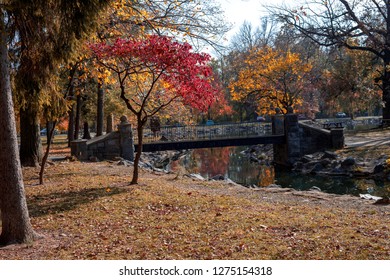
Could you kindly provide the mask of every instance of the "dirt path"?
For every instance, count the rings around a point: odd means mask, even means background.
[[[366,132],[362,132],[351,134],[347,133],[345,136],[345,143],[347,148],[353,148],[367,146],[378,146],[390,144],[390,130],[382,130],[380,131]]]

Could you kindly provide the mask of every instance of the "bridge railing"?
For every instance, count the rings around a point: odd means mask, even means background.
[[[243,137],[268,136],[272,134],[272,130],[271,123],[261,122],[247,122],[243,123],[231,123],[227,124],[205,125],[175,126],[167,126],[161,127],[160,131],[154,133],[150,128],[144,129],[143,137],[143,142],[146,143],[164,141],[178,142],[179,141],[191,141],[211,139],[221,139]],[[133,132],[134,140],[137,144],[138,140],[136,131]]]

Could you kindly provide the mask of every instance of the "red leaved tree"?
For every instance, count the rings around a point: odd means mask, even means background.
[[[138,184],[138,165],[142,151],[143,135],[143,129],[149,118],[155,115],[164,108],[177,102],[182,102],[186,105],[205,111],[213,103],[216,91],[211,82],[212,78],[212,70],[209,64],[210,55],[191,52],[192,48],[189,44],[176,42],[170,37],[152,35],[143,39],[118,39],[111,44],[105,42],[90,46],[100,64],[106,67],[116,75],[120,88],[120,96],[130,111],[135,115],[137,122],[138,147],[135,156],[133,177],[130,184]]]

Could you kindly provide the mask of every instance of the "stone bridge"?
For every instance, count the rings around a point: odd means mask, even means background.
[[[271,123],[253,122],[204,126],[177,126],[163,127],[157,132],[153,132],[149,129],[144,129],[144,137],[143,152],[149,152],[167,150],[176,150],[231,146],[246,146],[260,144],[274,144],[274,161],[278,164],[290,166],[305,154],[331,149],[341,149],[344,145],[344,137],[343,128],[326,129],[303,122],[299,122],[296,114],[274,115]],[[121,118],[122,122],[118,126],[118,130],[89,140],[76,140],[71,143],[71,154],[82,160],[87,160],[94,156],[100,159],[111,159],[119,157],[132,161],[134,157],[134,152],[138,141],[132,128],[125,118]]]

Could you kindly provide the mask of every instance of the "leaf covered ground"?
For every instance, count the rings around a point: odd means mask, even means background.
[[[390,206],[375,205],[370,201],[348,196],[327,195],[319,192],[301,192],[288,189],[266,189],[252,190],[231,183],[195,180],[187,177],[141,170],[140,185],[130,186],[132,167],[119,166],[114,162],[100,162],[96,163],[63,161],[47,166],[45,185],[38,185],[38,170],[34,168],[24,168],[25,183],[32,224],[45,238],[31,244],[4,247],[0,249],[0,259],[390,259]]]

